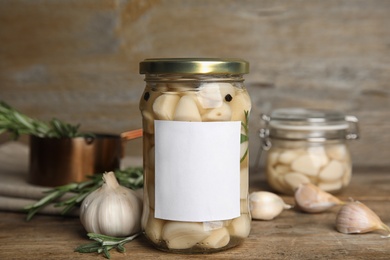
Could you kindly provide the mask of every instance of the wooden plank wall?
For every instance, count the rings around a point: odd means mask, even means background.
[[[253,162],[259,143],[257,135],[260,113],[267,113],[276,108],[293,106],[300,107],[335,109],[357,116],[360,120],[361,140],[350,143],[355,165],[370,166],[390,166],[390,0],[330,0],[326,1],[316,0],[213,0],[64,0],[60,1],[44,0],[0,0],[0,98],[25,113],[43,120],[55,117],[74,123],[81,123],[83,129],[116,133],[141,127],[138,101],[144,85],[143,76],[138,74],[138,64],[142,59],[154,57],[237,57],[249,60],[252,72],[246,76],[246,82],[253,104],[251,119],[251,154]],[[128,154],[140,154],[140,140],[128,144]]]

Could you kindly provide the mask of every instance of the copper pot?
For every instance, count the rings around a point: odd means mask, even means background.
[[[90,175],[119,169],[120,165],[120,161],[123,156],[124,141],[142,136],[142,130],[136,130],[123,133],[122,135],[97,134],[93,137],[55,138],[42,138],[34,136],[30,136],[30,149],[29,182],[36,185],[53,187],[67,184],[73,182],[78,182],[85,181]]]

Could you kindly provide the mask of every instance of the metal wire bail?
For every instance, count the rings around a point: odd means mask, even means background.
[[[348,140],[354,140],[359,139],[360,135],[358,123],[359,122],[357,118],[357,117],[351,115],[347,115],[345,118],[346,121],[348,122],[352,129],[347,131],[345,138]]]

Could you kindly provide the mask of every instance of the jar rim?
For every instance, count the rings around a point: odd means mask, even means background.
[[[298,108],[281,108],[273,111],[269,116],[263,114],[262,118],[266,123],[266,127],[262,131],[262,137],[265,137],[300,140],[319,139],[317,138],[326,139],[357,139],[359,135],[358,131],[357,118],[353,116],[347,116],[338,111],[332,110],[325,110]]]
[[[140,62],[139,71],[140,74],[162,74],[166,73],[201,74],[245,74],[249,73],[249,62],[241,59],[231,58],[154,58],[150,59],[145,59],[144,61]]]
[[[293,123],[293,122],[297,123],[298,122],[305,123],[309,125],[319,123],[334,123],[336,122],[345,123],[345,115],[339,111],[331,110],[310,109],[300,108],[280,108],[282,109],[277,109],[272,112],[270,116],[271,120],[280,121]]]

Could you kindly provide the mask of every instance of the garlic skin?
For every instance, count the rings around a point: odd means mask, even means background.
[[[298,187],[294,194],[294,198],[297,206],[303,211],[309,213],[319,213],[327,210],[337,205],[346,204],[340,200],[336,197],[327,192],[322,190],[314,184],[310,183],[301,183]]]
[[[80,212],[80,220],[87,232],[100,234],[117,237],[126,236],[140,232],[141,226],[142,201],[134,191],[122,186],[120,186],[116,179],[114,172],[108,172],[103,175],[104,182],[102,186],[87,196],[82,202]]]
[[[265,220],[272,220],[277,216],[285,209],[290,209],[292,206],[284,203],[283,199],[277,195],[273,193],[265,191],[259,191],[253,192],[249,195],[249,206],[252,219]]]
[[[358,233],[366,233],[377,230],[385,230],[389,235],[385,237],[390,237],[390,227],[383,223],[379,217],[372,210],[362,203],[358,201],[354,201],[346,204],[341,208],[337,215],[336,220],[336,229],[340,232],[345,234]]]

